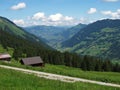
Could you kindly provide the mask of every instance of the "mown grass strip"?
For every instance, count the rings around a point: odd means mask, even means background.
[[[1,78],[0,79],[0,89],[3,90],[119,90],[120,88],[111,87],[98,85],[94,84],[84,83],[79,82],[75,83],[67,83],[59,81],[53,80],[49,80],[42,78],[36,77],[38,76],[31,75],[16,71],[2,68],[0,68],[0,77],[3,77]]]
[[[2,64],[12,66],[23,68],[29,69],[32,70],[47,72],[57,74],[69,76],[83,78],[87,79],[100,81],[105,82],[111,83],[120,84],[120,73],[112,72],[102,72],[88,71],[84,71],[78,68],[66,67],[67,66],[58,65],[54,65],[46,64],[45,67],[38,67],[24,66],[14,62],[15,63],[0,63]]]

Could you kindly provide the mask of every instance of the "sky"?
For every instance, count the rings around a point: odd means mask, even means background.
[[[15,23],[20,26],[31,26],[38,25],[57,26],[72,26],[76,25],[80,23],[86,24],[91,23],[98,20],[107,19],[120,19],[120,0],[0,0],[0,16],[5,17],[9,19]]]

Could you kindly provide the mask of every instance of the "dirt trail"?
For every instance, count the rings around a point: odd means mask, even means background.
[[[49,73],[37,71],[25,69],[13,67],[10,66],[0,65],[1,68],[5,68],[14,70],[21,71],[25,73],[33,74],[38,76],[41,77],[49,79],[58,80],[66,82],[72,82],[70,83],[77,82],[83,82],[96,84],[100,85],[109,86],[116,87],[120,87],[120,85],[118,84],[107,83],[98,81],[91,80],[79,78],[67,76],[60,75]]]

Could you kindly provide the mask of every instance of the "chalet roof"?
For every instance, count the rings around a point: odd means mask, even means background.
[[[10,54],[0,54],[0,59],[11,58]]]
[[[38,57],[33,57],[25,58],[21,59],[23,63],[23,64],[28,65],[36,64],[43,63],[43,62],[41,58],[42,57],[36,56]]]

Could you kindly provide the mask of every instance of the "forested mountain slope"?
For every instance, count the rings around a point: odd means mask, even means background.
[[[19,37],[25,39],[29,41],[32,41],[34,43],[39,43],[42,47],[49,48],[51,48],[41,40],[42,39],[35,36],[34,35],[27,32],[23,29],[14,24],[14,23],[6,18],[2,17],[0,17],[0,30],[2,30],[9,33],[9,34],[14,35],[17,37]]]
[[[94,56],[98,56],[108,58],[116,59],[120,59],[120,54],[119,56],[120,52],[120,21],[119,19],[113,20],[109,19],[105,19],[105,20],[96,21],[96,22],[89,24],[89,25],[82,29],[75,35],[70,39],[62,43],[62,48],[65,50],[72,52],[76,52],[76,53],[85,55],[85,54]]]

